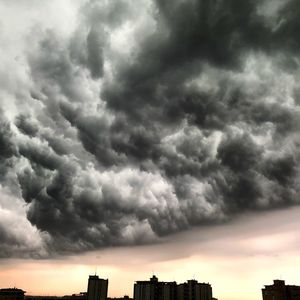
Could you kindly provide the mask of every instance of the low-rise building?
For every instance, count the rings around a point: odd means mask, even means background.
[[[286,285],[284,280],[274,280],[272,285],[265,285],[265,286],[262,290],[262,294],[263,300],[300,300],[300,286],[292,285]]]
[[[23,289],[13,288],[4,288],[0,289],[0,300],[24,300],[25,291],[21,290]]]

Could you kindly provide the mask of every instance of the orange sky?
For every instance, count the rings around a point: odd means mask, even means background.
[[[202,282],[211,282],[213,290],[214,297],[225,300],[244,299],[248,300],[261,299],[261,289],[264,284],[271,284],[273,279],[278,278],[285,279],[288,284],[300,284],[299,277],[299,271],[300,257],[298,252],[300,239],[299,228],[300,222],[298,218],[300,207],[286,210],[246,216],[224,226],[216,226],[212,228],[197,228],[190,232],[185,232],[172,236],[160,244],[136,247],[124,247],[116,248],[52,260],[2,260],[0,274],[1,287],[17,286],[26,290],[28,294],[59,295],[68,294],[86,291],[88,275],[94,273],[96,268],[100,277],[109,278],[109,296],[121,296],[125,294],[132,296],[134,280],[147,280],[154,272],[161,280],[182,282],[188,279],[194,278]]]

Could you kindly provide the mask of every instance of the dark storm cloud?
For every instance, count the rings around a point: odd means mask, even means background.
[[[13,135],[10,125],[7,119],[3,116],[3,112],[1,110],[0,113],[0,119],[1,129],[0,142],[0,158],[4,160],[11,157],[15,154],[15,149],[14,145],[12,141]]]
[[[69,164],[58,170],[52,176],[47,178],[41,170],[32,172],[28,170],[18,176],[22,189],[23,197],[31,203],[28,213],[28,218],[32,223],[37,225],[40,230],[48,232],[54,240],[59,242],[55,245],[48,245],[54,251],[69,252],[86,250],[96,247],[101,247],[109,245],[128,244],[144,242],[148,242],[154,239],[147,231],[153,226],[160,235],[175,230],[180,226],[185,226],[179,224],[177,208],[170,207],[168,213],[155,210],[152,203],[139,203],[140,199],[133,195],[127,200],[112,182],[102,183],[98,187],[88,173],[80,173],[76,167]],[[140,192],[140,196],[144,197],[144,181],[129,173],[122,176],[128,176],[132,188]],[[169,221],[165,225],[160,223],[161,219]],[[141,176],[150,177],[149,175],[141,173]],[[159,209],[159,204],[154,205]],[[166,193],[165,197],[170,196]],[[167,199],[162,198],[165,202]]]
[[[180,114],[181,107],[176,107],[176,102],[181,101],[183,110],[193,110],[193,97],[204,98],[197,107],[202,115],[206,115],[205,95],[181,95],[182,83],[193,76],[201,70],[201,63],[206,62],[225,68],[238,67],[241,56],[247,48],[262,48],[266,38],[269,39],[267,29],[263,18],[257,15],[256,9],[258,1],[242,1],[231,0],[229,1],[156,1],[158,11],[157,16],[158,30],[145,41],[137,60],[133,65],[117,74],[117,80],[113,82],[113,86],[105,89],[104,94],[108,100],[109,106],[126,112],[134,116],[143,118],[148,112],[153,113],[147,107],[166,105],[166,110],[173,113],[167,114],[167,116]],[[192,99],[182,99],[190,96]],[[159,113],[155,109],[154,114]]]
[[[268,177],[274,179],[284,186],[288,186],[295,177],[297,172],[297,163],[295,158],[291,155],[287,155],[282,157],[276,158],[271,158],[270,160],[266,161],[265,172],[266,172]]]
[[[285,48],[295,53],[295,54],[299,54],[300,46],[300,41],[297,32],[300,24],[299,21],[300,10],[299,5],[296,0],[291,0],[286,3],[278,12],[278,22],[274,34],[277,45],[280,45]]]
[[[282,5],[271,15],[263,13],[263,1],[217,0],[174,1],[158,0],[150,4],[115,1],[105,4],[92,0],[84,6],[78,28],[72,32],[67,40],[51,30],[40,32],[32,51],[27,51],[31,80],[30,91],[32,106],[28,112],[19,111],[14,121],[16,134],[11,133],[9,121],[1,127],[1,161],[4,165],[15,154],[19,165],[14,170],[22,198],[27,204],[27,219],[42,233],[48,234],[44,241],[47,254],[68,253],[89,250],[112,245],[131,245],[152,242],[168,234],[203,224],[219,224],[241,213],[288,206],[299,202],[299,150],[300,108],[296,84],[298,76],[295,66],[299,49],[296,31],[299,12],[295,0]],[[139,10],[146,22],[134,18]],[[128,39],[128,49],[117,48]]]
[[[46,135],[45,137],[44,135],[45,141],[46,139],[49,145],[56,153],[56,154],[61,155],[65,155],[69,153],[70,153],[70,149],[71,147],[68,143],[68,142],[63,140],[59,138],[57,138],[53,136]]]
[[[15,123],[19,130],[25,134],[26,134],[33,137],[34,136],[37,134],[38,130],[38,126],[32,122],[31,122],[29,117],[24,115],[19,115],[16,119]]]
[[[50,170],[56,170],[62,162],[62,160],[59,156],[54,153],[51,153],[50,149],[48,147],[44,147],[41,145],[34,145],[27,144],[23,145],[19,145],[19,152],[22,156],[27,158],[32,164],[36,164]]]
[[[22,246],[22,245],[19,240],[18,237],[12,236],[8,229],[7,228],[7,224],[5,227],[5,224],[1,224],[0,229],[0,241],[2,246],[0,252],[0,258],[5,258],[11,256],[12,249],[13,249],[17,252],[18,248]]]
[[[15,155],[16,155],[17,151],[13,141],[13,133],[12,133],[10,124],[6,118],[4,116],[2,111],[0,109],[0,177],[3,181],[5,177],[5,176],[9,170],[13,165],[13,161],[12,160]]]
[[[218,157],[223,165],[231,169],[234,173],[245,172],[251,168],[255,168],[257,163],[261,162],[260,150],[251,139],[251,137],[245,135],[240,137],[233,137],[233,138],[226,136],[223,142],[221,142],[218,148]]]
[[[103,47],[102,47],[98,32],[92,29],[91,29],[87,37],[88,60],[88,65],[91,72],[92,77],[101,77],[103,73]]]

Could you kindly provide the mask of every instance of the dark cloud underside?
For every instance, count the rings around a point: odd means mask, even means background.
[[[67,40],[54,31],[42,31],[26,54],[32,82],[26,94],[30,109],[17,111],[14,118],[5,119],[5,111],[1,111],[0,148],[0,173],[2,182],[27,204],[27,220],[47,237],[43,239],[47,254],[78,252],[113,245],[130,245],[153,242],[158,238],[196,225],[223,223],[239,213],[285,207],[299,203],[299,143],[300,116],[298,78],[299,34],[300,7],[296,0],[287,1],[270,14],[264,10],[265,2],[250,0],[199,0],[179,1],[157,0],[149,4],[118,1],[111,1],[108,5],[95,1],[87,2],[82,9],[77,28]],[[11,237],[6,233],[3,243],[11,243]],[[144,20],[135,17],[138,11]]]

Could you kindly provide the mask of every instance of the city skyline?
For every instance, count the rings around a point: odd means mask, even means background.
[[[86,277],[97,272],[101,278],[110,278],[109,293],[113,298],[132,293],[132,282],[156,274],[160,280],[182,282],[188,279],[210,282],[219,300],[256,300],[261,287],[275,278],[283,278],[290,284],[297,284],[298,276],[300,237],[300,74],[299,69],[300,42],[299,33],[300,7],[299,0],[6,0],[0,1],[0,285],[7,287],[27,287],[28,292],[64,295],[82,291]]]
[[[218,300],[213,292],[213,289],[210,283],[206,282],[199,282],[195,279],[188,279],[184,282],[178,283],[175,281],[160,281],[157,276],[153,274],[149,280],[135,280],[133,286],[133,296],[131,297],[125,294],[125,295],[117,297],[111,297],[108,293],[109,279],[104,279],[95,274],[93,275],[89,275],[87,287],[86,291],[78,293],[73,293],[69,295],[56,295],[28,294],[26,291],[16,287],[10,288],[12,287],[6,288],[0,287],[0,300],[58,300],[109,300],[113,299],[118,300]],[[274,279],[272,284],[264,285],[261,289],[262,300],[300,300],[300,286],[287,284],[281,279]]]

